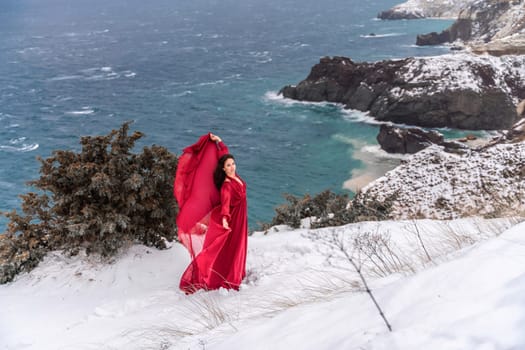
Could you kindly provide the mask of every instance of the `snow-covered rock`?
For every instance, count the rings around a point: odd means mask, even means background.
[[[409,0],[400,4],[399,4],[388,10],[380,13],[378,17],[382,19],[404,19],[431,18],[457,18],[461,10],[475,2],[477,0]]]
[[[295,86],[287,86],[280,90],[284,97],[315,102],[325,101],[342,103],[348,108],[367,111],[378,120],[427,127],[448,127],[466,129],[509,129],[518,119],[515,106],[525,97],[525,88],[522,83],[525,79],[525,56],[491,57],[459,53],[432,57],[420,57],[367,63],[369,62],[356,63],[345,57],[322,58],[318,64],[313,67],[308,77]]]
[[[433,45],[448,42],[462,42],[472,51],[476,53],[487,53],[499,56],[511,54],[525,54],[525,3],[521,1],[478,0],[468,4],[459,14],[457,20],[448,28],[441,33],[432,33],[419,35],[417,39],[417,45]]]
[[[462,155],[443,152],[439,146],[431,146],[413,155],[402,164],[371,183],[362,190],[362,196],[355,197],[365,201],[391,201],[392,207],[390,215],[394,219],[423,218],[449,219],[477,215],[493,217],[525,213],[525,141],[516,143],[499,144],[480,150],[472,150]]]
[[[472,51],[478,53],[489,53],[494,55],[521,54],[525,54],[525,4],[522,0],[502,1],[491,0],[489,1],[477,1],[470,7],[461,13],[458,20],[468,20],[471,24],[471,36],[468,41],[468,43]]]

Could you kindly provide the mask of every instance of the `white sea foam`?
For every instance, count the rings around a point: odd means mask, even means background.
[[[366,145],[368,146],[363,146],[360,151],[367,154],[371,154],[373,156],[377,158],[384,159],[398,159],[400,160],[405,159],[409,156],[407,154],[393,153],[389,153],[385,151],[378,145]]]
[[[194,92],[190,90],[186,90],[186,91],[179,93],[173,95],[173,97],[181,97],[193,94]]]
[[[18,138],[12,139],[8,142],[11,144],[16,145],[14,144],[19,144],[26,140],[26,137],[20,137]]]
[[[83,75],[83,79],[88,80],[112,80],[120,77],[122,75],[114,71],[112,67],[106,66],[102,67],[97,67],[80,70]],[[129,70],[125,72],[130,72]]]
[[[205,82],[197,84],[197,86],[204,86],[215,85],[224,84],[224,80],[217,80],[215,81]]]
[[[388,153],[381,149],[379,145],[368,143],[347,137],[344,135],[337,134],[333,136],[340,141],[353,145],[354,150],[352,156],[352,158],[360,160],[365,164],[364,168],[352,170],[350,179],[344,182],[343,188],[356,192],[374,180],[383,176],[389,171],[393,169],[400,164],[401,160],[406,159],[408,155],[394,154]]]
[[[364,123],[368,124],[377,125],[383,124],[386,122],[379,121],[372,117],[369,113],[370,112],[364,112],[353,109],[342,109],[343,118],[348,121]]]
[[[300,101],[292,99],[286,98],[282,95],[275,91],[269,91],[264,94],[263,100],[267,102],[274,103],[278,103],[287,106],[301,105],[322,106],[340,106],[342,109],[343,105],[341,104],[323,101],[323,102]]]
[[[0,145],[0,150],[2,151],[21,152],[27,152],[35,150],[39,147],[39,144],[33,143],[35,144],[23,144],[17,147],[18,146],[6,145]]]
[[[272,61],[271,53],[268,51],[252,51],[248,53],[255,58],[257,63],[268,63]]]
[[[89,80],[109,80],[119,78],[123,76],[127,78],[132,78],[136,76],[136,73],[130,70],[126,70],[119,72],[114,71],[112,67],[106,66],[104,67],[89,68],[80,71],[80,74],[63,75],[54,77],[48,79],[48,81],[59,81],[80,79]]]
[[[232,74],[232,75],[226,77],[224,78],[229,80],[232,79],[240,79],[242,76],[242,74]]]
[[[95,113],[95,110],[90,107],[82,107],[82,109],[80,110],[70,111],[66,112],[66,114],[71,115],[89,115]]]

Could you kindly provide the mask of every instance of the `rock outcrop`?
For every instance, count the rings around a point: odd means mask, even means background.
[[[512,143],[516,143],[525,141],[525,118],[521,119],[514,125],[508,130],[503,131],[501,135],[493,138],[488,142],[481,147],[481,149],[485,149],[499,144]]]
[[[411,154],[416,153],[434,144],[437,145],[444,146],[447,151],[458,153],[466,151],[466,146],[457,142],[449,141],[445,141],[443,135],[436,131],[428,131],[418,128],[401,128],[386,124],[382,124],[378,135],[377,136],[377,141],[382,149],[389,153]]]
[[[436,18],[457,18],[461,10],[473,3],[477,0],[410,0],[403,3],[399,4],[388,10],[378,14],[378,18],[391,20],[404,19]]]
[[[463,42],[475,53],[487,53],[498,56],[512,54],[525,54],[525,2],[521,0],[486,0],[470,3],[460,12],[455,23],[441,33],[434,33],[419,35],[416,42],[419,45],[435,45],[459,40]]]
[[[322,58],[318,64],[313,67],[308,77],[296,86],[285,86],[280,92],[284,97],[298,100],[318,102],[323,101],[342,103],[348,108],[369,112],[376,120],[426,127],[448,127],[462,129],[509,129],[518,119],[516,108],[517,103],[525,98],[525,87],[522,83],[525,78],[525,57],[483,57],[465,54],[449,54],[444,56],[381,61],[373,63],[356,63],[345,57]]]
[[[417,218],[450,219],[471,216],[495,217],[525,215],[525,142],[518,143],[500,144],[480,150],[470,150],[465,155],[460,155],[443,152],[441,147],[433,145],[409,157],[399,166],[363,188],[354,200],[358,205],[367,206],[369,202],[378,205],[384,202],[390,205],[389,218],[394,219],[413,219]]]
[[[511,128],[505,135],[505,142],[509,142],[513,143],[517,142],[521,142],[525,141],[525,118],[523,119],[522,119]]]
[[[464,41],[468,41],[471,37],[472,33],[472,21],[469,19],[458,19],[448,28],[440,33],[434,32],[427,34],[422,34],[418,35],[416,40],[416,44],[420,46],[433,45],[437,45],[445,43],[449,43],[454,42],[458,40]]]

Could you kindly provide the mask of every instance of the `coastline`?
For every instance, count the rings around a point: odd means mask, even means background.
[[[408,155],[390,154],[382,150],[379,145],[366,144],[356,140],[353,143],[355,150],[352,155],[354,159],[360,160],[365,165],[361,168],[353,169],[351,173],[351,177],[343,183],[343,188],[356,193],[363,188],[367,186],[374,181],[384,176],[389,171],[394,169],[401,164],[402,160],[407,158]]]

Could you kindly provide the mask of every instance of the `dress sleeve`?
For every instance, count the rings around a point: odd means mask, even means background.
[[[221,189],[221,213],[222,217],[226,217],[229,222],[230,219],[230,211],[231,193],[232,187],[231,189],[231,184],[229,181],[225,181],[222,186]]]
[[[229,153],[229,150],[227,146],[222,141],[217,143],[218,154],[218,158],[222,157],[224,155]]]

